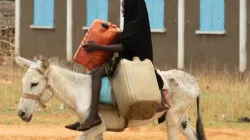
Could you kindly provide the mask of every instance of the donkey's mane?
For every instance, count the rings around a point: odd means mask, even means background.
[[[78,73],[82,73],[87,74],[87,71],[85,67],[73,61],[69,61],[61,59],[58,57],[51,57],[49,60],[51,64],[55,65],[62,68],[66,69],[70,71]]]

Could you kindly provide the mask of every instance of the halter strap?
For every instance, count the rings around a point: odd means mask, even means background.
[[[34,68],[29,68],[32,69],[33,69],[37,71],[37,72],[45,77],[46,84],[44,88],[41,93],[40,93],[37,95],[35,95],[27,93],[22,93],[22,97],[28,99],[37,100],[42,107],[44,108],[46,107],[45,103],[42,102],[41,98],[45,90],[47,89],[51,91],[52,95],[49,99],[48,101],[50,101],[54,94],[53,95],[53,90],[49,84],[48,83],[48,75],[46,77],[43,73],[43,72],[38,69]],[[48,72],[46,73],[48,74]]]

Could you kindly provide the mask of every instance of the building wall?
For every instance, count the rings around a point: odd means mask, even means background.
[[[162,33],[158,33],[152,32],[152,37],[154,49],[154,62],[156,66],[163,69],[166,66],[172,67],[176,67],[177,65],[177,24],[176,19],[177,21],[177,15],[175,7],[177,7],[177,1],[175,0],[168,0],[168,5],[166,2],[165,5],[165,19],[166,19],[164,24],[167,31],[168,32]],[[73,51],[74,53],[77,49],[82,39],[87,31],[88,30],[82,30],[82,27],[86,25],[86,9],[86,0],[82,1],[74,1],[73,7],[74,11],[74,24],[73,28],[74,32],[73,33],[74,37],[73,44],[74,48]],[[109,0],[109,4],[108,21],[119,26],[120,24],[120,1],[118,0]],[[84,18],[79,18],[79,17],[83,17]]]
[[[185,30],[186,28],[185,35],[185,66],[187,69],[191,67],[193,68],[198,67],[204,67],[205,63],[207,65],[205,67],[215,69],[221,69],[225,68],[229,70],[234,70],[234,69],[238,70],[239,64],[239,21],[238,23],[239,17],[239,1],[225,0],[225,28],[227,32],[225,35],[201,35],[195,34],[195,30],[199,30],[199,0],[193,0],[186,3],[186,23]]]
[[[73,56],[79,46],[85,34],[82,29],[82,27],[86,25],[87,21],[86,20],[87,15],[86,14],[86,0],[73,0],[73,20],[74,18],[73,23]]]
[[[246,50],[247,48],[247,56],[248,54],[247,59],[247,69],[250,70],[250,47],[249,49],[250,45],[250,41],[249,42],[248,40],[250,40],[250,6],[250,2],[247,2],[247,46]]]
[[[55,4],[54,2],[55,7],[54,16],[55,28],[53,29],[34,29],[29,26],[33,24],[34,2],[34,0],[21,0],[21,20],[20,51],[21,55],[27,58],[31,59],[35,56],[41,54],[46,57],[57,56],[59,56],[63,58],[66,58],[66,0],[55,0]]]
[[[177,66],[177,55],[178,27],[177,21],[178,19],[178,11],[177,13],[178,1],[176,0],[166,0],[164,6],[165,4],[165,11],[164,16],[165,20],[164,24],[166,29],[166,32],[164,33],[152,33],[153,48],[154,56],[154,64],[161,69],[170,68],[176,68]]]
[[[204,67],[205,63],[207,68],[220,69],[238,70],[239,64],[239,1],[233,1],[225,0],[225,28],[228,34],[222,35],[201,35],[195,34],[195,30],[199,30],[199,0],[193,0],[185,3],[185,9],[185,63],[185,69],[200,67]],[[55,29],[48,30],[44,29],[32,29],[29,27],[33,22],[33,10],[34,0],[23,0],[21,3],[21,45],[20,43],[21,55],[30,58],[36,55],[41,54],[48,57],[56,55],[66,58],[66,0],[55,0]],[[152,32],[154,55],[154,63],[156,67],[161,69],[168,68],[177,68],[178,36],[178,0],[166,0],[164,6],[164,15],[166,32],[159,33],[157,32]],[[86,32],[86,30],[82,30],[82,27],[86,25],[87,21],[86,8],[86,0],[73,0],[73,56]],[[120,0],[109,0],[109,5],[108,20],[113,23],[119,26],[120,24]],[[250,59],[248,56],[248,68],[250,68]],[[247,53],[250,54],[249,48]],[[248,16],[250,20],[250,14]]]

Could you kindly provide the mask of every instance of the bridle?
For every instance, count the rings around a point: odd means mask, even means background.
[[[41,93],[40,93],[37,95],[35,95],[27,93],[22,93],[22,97],[28,99],[37,100],[42,107],[43,108],[47,107],[46,106],[45,104],[50,101],[53,96],[53,89],[51,87],[48,83],[48,73],[47,71],[47,75],[44,75],[44,73],[38,69],[36,68],[29,68],[35,70],[40,74],[44,76],[46,82],[46,84],[44,88]],[[51,96],[47,102],[43,102],[41,99],[41,98],[43,95],[45,91],[46,89],[47,91],[47,89],[51,91],[52,95]]]

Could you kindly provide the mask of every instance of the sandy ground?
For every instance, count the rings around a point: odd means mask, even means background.
[[[0,140],[73,140],[78,136],[81,134],[79,132],[71,131],[66,129],[65,130],[63,126],[41,125],[21,125],[23,126],[12,125],[8,126],[0,125]],[[166,140],[166,130],[162,128],[131,128],[133,129],[128,129],[125,131],[121,133],[106,132],[104,135],[104,139],[111,140],[143,140],[147,139],[152,140]],[[237,129],[225,128],[207,128],[206,131],[207,139],[210,140],[250,140],[250,130]],[[181,140],[185,140],[185,139],[181,134]]]

